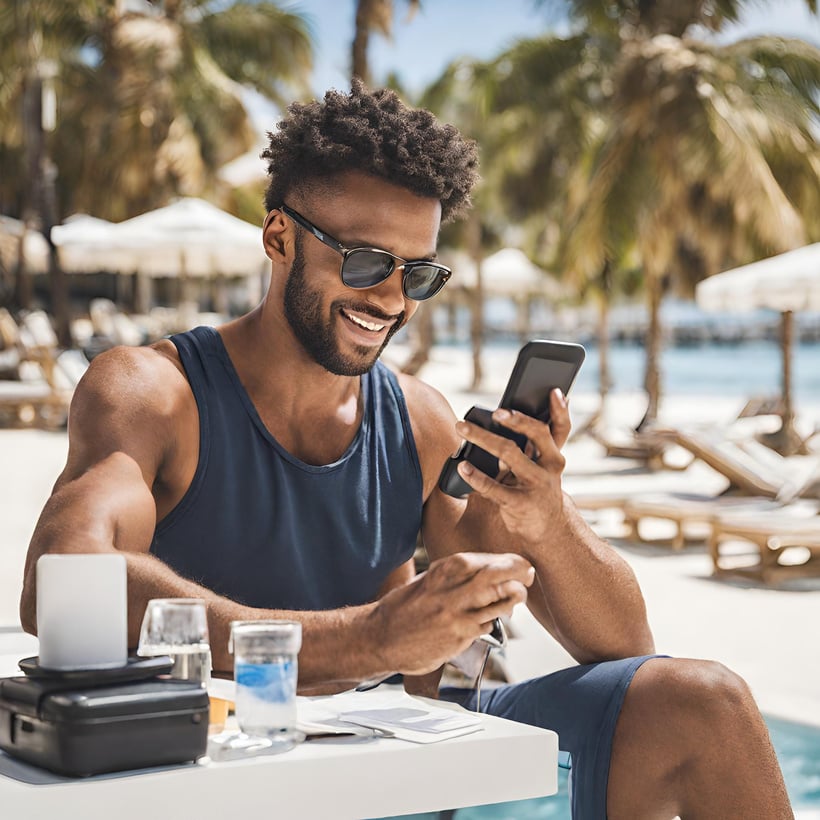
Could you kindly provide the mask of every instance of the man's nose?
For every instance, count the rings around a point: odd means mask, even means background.
[[[404,270],[403,266],[397,266],[386,279],[374,287],[367,290],[368,300],[386,313],[392,315],[397,315],[405,310],[405,296],[403,290],[403,284]]]

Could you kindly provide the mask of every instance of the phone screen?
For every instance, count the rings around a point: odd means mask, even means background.
[[[545,384],[551,388],[558,387],[566,394],[578,367],[577,363],[538,358],[530,358],[526,364],[515,392],[515,399],[510,404],[511,409],[518,410],[534,417],[544,419],[549,413],[549,391],[545,391]]]

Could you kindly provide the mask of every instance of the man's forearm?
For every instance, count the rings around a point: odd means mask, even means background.
[[[254,608],[237,603],[177,574],[167,565],[151,554],[120,550],[126,559],[128,576],[128,645],[132,650],[138,646],[141,623],[148,601],[153,598],[202,598],[206,603],[213,668],[217,674],[233,672],[233,659],[227,649],[231,620],[292,619],[300,621],[303,627],[303,644],[299,656],[299,691],[325,693],[351,688],[363,680],[391,674],[396,670],[383,668],[379,651],[378,619],[371,617],[374,604],[320,612],[296,612]],[[33,563],[28,573],[21,604],[21,617],[25,630],[36,633],[34,574]]]
[[[580,663],[587,663],[654,652],[654,643],[647,620],[644,600],[632,570],[608,544],[600,539],[588,526],[573,503],[567,499],[564,506],[565,525],[552,531],[541,545],[525,555],[536,567],[536,581],[530,590],[528,606],[539,620]]]
[[[227,649],[231,620],[291,619],[301,621],[303,632],[302,648],[299,655],[299,690],[306,692],[326,692],[348,688],[366,679],[392,674],[395,670],[383,668],[378,651],[377,619],[370,617],[375,604],[319,612],[272,610],[246,606],[233,601],[176,574],[172,569],[150,554],[125,553],[128,567],[128,606],[129,646],[137,646],[141,621],[149,599],[161,597],[197,597],[206,601],[213,666],[215,673],[231,673],[234,659]]]

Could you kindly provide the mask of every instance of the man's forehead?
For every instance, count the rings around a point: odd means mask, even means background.
[[[349,207],[366,206],[372,212],[381,206],[390,207],[418,209],[423,212],[432,212],[440,220],[441,204],[437,197],[420,195],[402,185],[368,173],[359,171],[345,171],[337,174],[313,179],[300,188],[299,197],[314,207],[325,210],[329,207],[338,207],[338,202],[343,201]]]
[[[417,256],[427,256],[434,253],[440,224],[441,204],[435,197],[423,197],[398,185],[364,174],[351,173],[335,178],[332,182],[304,191],[302,202],[295,208],[344,244],[376,244],[402,255],[395,243],[411,247]]]

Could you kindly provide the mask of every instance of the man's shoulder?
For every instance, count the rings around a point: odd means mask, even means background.
[[[443,464],[448,456],[457,448],[459,441],[455,428],[456,417],[447,399],[436,389],[422,380],[407,374],[398,374],[398,380],[405,397],[409,415],[423,476],[424,488],[424,498],[427,499],[435,486]]]
[[[95,357],[77,388],[74,403],[83,404],[90,403],[113,409],[126,405],[133,410],[139,407],[165,413],[169,412],[172,406],[185,399],[190,390],[176,347],[170,340],[161,340],[151,345],[138,347],[117,346]]]

